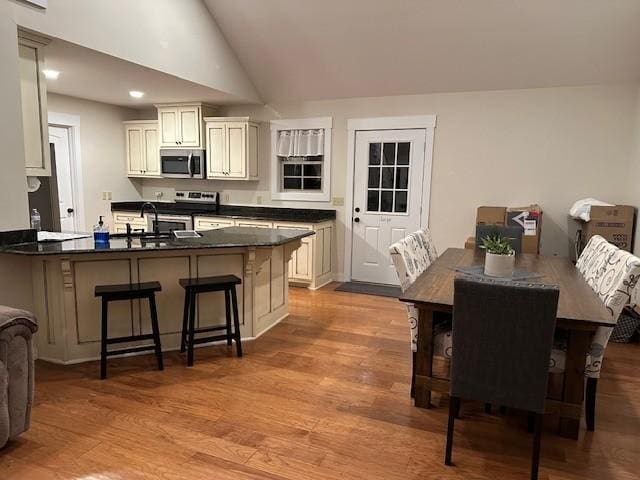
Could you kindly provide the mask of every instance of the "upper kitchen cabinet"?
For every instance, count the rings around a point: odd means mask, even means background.
[[[46,87],[46,83],[43,72],[44,64],[43,47],[51,41],[45,37],[25,31],[19,29],[18,33],[19,45],[19,59],[21,94],[23,131],[24,139],[26,176],[51,176],[51,163],[49,149]]]
[[[205,124],[207,160],[207,178],[211,179],[234,180],[258,180],[258,124],[252,121],[247,117],[205,117]]]
[[[158,143],[158,121],[154,120],[148,121],[128,121],[124,123],[126,146],[127,176],[131,177],[160,177],[160,159]]]
[[[192,103],[168,104],[162,104],[156,105],[158,112],[158,119],[160,148],[188,148],[199,149],[204,148],[204,128],[203,117],[207,115],[212,115],[215,111],[215,107],[199,102]]]

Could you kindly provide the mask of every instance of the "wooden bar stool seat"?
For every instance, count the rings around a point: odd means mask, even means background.
[[[95,287],[95,297],[101,297],[102,305],[101,332],[101,355],[100,378],[105,380],[107,369],[107,357],[132,353],[154,351],[157,359],[158,369],[164,370],[155,296],[155,292],[161,291],[161,283],[153,281],[141,283],[106,285],[99,285]],[[111,338],[108,337],[108,304],[112,301],[121,301],[148,298],[151,319],[152,333]],[[153,339],[153,344],[148,344],[108,351],[108,345],[133,342]]]
[[[184,278],[179,280],[179,284],[185,289],[185,296],[181,345],[181,352],[187,351],[187,366],[192,366],[194,362],[194,345],[223,340],[227,340],[227,345],[231,345],[234,340],[236,344],[237,356],[242,358],[242,350],[236,290],[235,286],[241,283],[241,279],[233,275],[216,276],[193,278]],[[226,324],[222,326],[195,328],[195,320],[198,294],[224,291],[225,301]],[[225,330],[224,334],[195,338],[196,334],[208,333]],[[233,313],[233,329],[232,326],[232,311]]]

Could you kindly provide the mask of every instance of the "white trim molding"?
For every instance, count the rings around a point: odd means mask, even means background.
[[[48,112],[48,125],[61,127],[69,129],[70,139],[70,157],[72,172],[72,185],[74,200],[75,222],[76,230],[80,232],[87,232],[84,202],[81,153],[80,130],[80,116],[54,112]]]
[[[331,201],[331,161],[332,139],[332,117],[318,117],[314,118],[288,119],[270,120],[271,140],[271,200],[313,201],[326,202]],[[280,190],[280,181],[279,177],[280,167],[276,151],[277,145],[278,131],[283,130],[293,130],[295,129],[324,129],[324,150],[322,170],[322,191],[317,193],[308,191],[296,192],[284,192]]]
[[[384,117],[351,119],[347,121],[348,129],[347,178],[345,193],[345,225],[344,248],[344,262],[343,266],[344,276],[344,281],[351,281],[352,267],[353,229],[352,229],[354,214],[353,208],[356,131],[384,130],[421,129],[426,130],[425,153],[425,161],[422,186],[422,192],[428,186],[429,195],[423,195],[421,209],[421,227],[428,227],[429,223],[430,200],[433,156],[434,137],[437,115],[420,115],[418,116]]]

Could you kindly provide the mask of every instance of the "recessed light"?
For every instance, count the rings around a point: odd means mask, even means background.
[[[145,92],[132,90],[133,91],[129,91],[129,95],[134,98],[142,98],[144,95],[144,93]]]
[[[43,72],[44,76],[45,74],[46,79],[55,80],[59,77],[60,73],[60,72],[55,70],[49,69],[44,69]]]

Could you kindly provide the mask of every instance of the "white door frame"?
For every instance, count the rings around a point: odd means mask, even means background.
[[[86,232],[83,190],[82,168],[81,157],[80,128],[80,116],[54,112],[48,112],[48,126],[60,127],[69,129],[70,141],[70,159],[72,174],[71,180],[74,200],[74,207],[76,229],[80,232]]]
[[[351,281],[352,270],[353,212],[354,179],[355,167],[355,140],[357,131],[416,129],[426,129],[425,154],[425,161],[422,186],[423,193],[425,185],[429,185],[429,195],[422,198],[421,213],[421,226],[428,227],[429,218],[434,135],[436,123],[436,115],[418,116],[386,117],[352,119],[348,119],[347,181],[345,195],[345,227],[344,250],[344,281]]]

